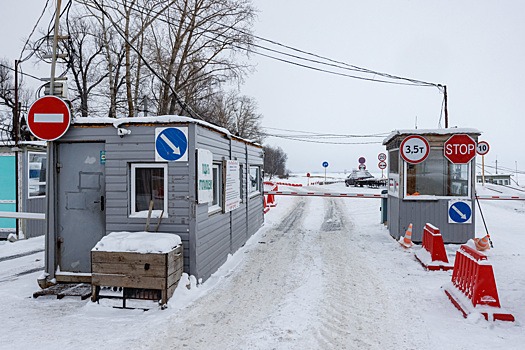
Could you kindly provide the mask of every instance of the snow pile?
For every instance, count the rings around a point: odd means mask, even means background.
[[[179,235],[168,233],[136,232],[113,232],[102,238],[91,251],[122,252],[151,253],[166,253],[181,244],[181,239]]]

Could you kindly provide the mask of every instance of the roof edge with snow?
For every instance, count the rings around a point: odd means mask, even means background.
[[[230,138],[232,137],[252,144],[259,145],[258,143],[252,140],[245,139],[235,135],[225,128],[213,124],[205,121],[183,116],[171,115],[165,115],[161,116],[141,117],[126,117],[120,118],[98,117],[76,117],[72,119],[72,124],[77,125],[112,125],[116,128],[118,128],[122,125],[127,124],[158,124],[181,123],[193,123],[212,129],[225,135]]]
[[[385,145],[389,142],[395,137],[401,135],[436,135],[469,134],[474,134],[481,135],[481,131],[477,129],[471,128],[448,128],[444,129],[410,129],[394,130],[383,140],[382,144]]]

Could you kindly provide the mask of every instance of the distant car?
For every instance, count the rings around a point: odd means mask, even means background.
[[[345,179],[345,184],[347,187],[352,186],[362,186],[360,187],[364,186],[358,182],[360,182],[360,180],[364,180],[373,178],[373,174],[372,176],[367,170],[358,170],[354,169],[350,175]]]

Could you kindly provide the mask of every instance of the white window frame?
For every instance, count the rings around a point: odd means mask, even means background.
[[[135,211],[136,203],[136,195],[135,191],[136,183],[136,169],[147,169],[158,168],[163,169],[163,173],[164,177],[163,182],[164,190],[163,211],[162,218],[168,217],[168,163],[131,163],[131,175],[130,198],[130,217],[147,217],[148,211]],[[154,210],[151,217],[160,217],[160,210]]]
[[[223,183],[222,179],[223,175],[223,167],[221,163],[214,162],[212,165],[213,183],[213,201],[208,203],[208,213],[213,214],[218,212],[222,212],[223,200]]]
[[[247,178],[247,183],[249,196],[250,198],[261,194],[261,167],[258,165],[251,165],[248,167]],[[256,187],[254,190],[251,185],[251,180],[250,176],[251,176],[252,169],[256,169],[257,171],[256,183]]]
[[[408,165],[409,164],[403,160],[403,188],[403,200],[429,200],[448,199],[452,198],[469,199],[471,198],[471,193],[472,181],[471,173],[472,169],[471,166],[472,162],[468,162],[466,171],[467,175],[467,195],[452,195],[448,196],[440,195],[428,195],[424,194],[415,196],[407,194]],[[442,153],[442,148],[431,148],[431,149]],[[443,156],[445,162],[449,161]]]
[[[31,155],[33,154],[42,155],[46,157],[46,163],[47,161],[47,156],[46,152],[29,151],[28,153],[27,160],[27,198],[30,199],[44,198],[46,196],[47,192],[47,185],[45,179],[43,182],[41,181],[35,183],[31,183],[30,171],[31,171],[30,163]],[[39,186],[45,186],[45,194],[41,195],[32,196],[29,187],[30,185]]]

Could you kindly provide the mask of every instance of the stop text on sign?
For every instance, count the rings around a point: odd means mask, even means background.
[[[447,144],[445,148],[445,153],[450,156],[455,154],[464,155],[468,155],[475,151],[475,146],[471,144]]]
[[[476,155],[476,142],[469,135],[465,134],[457,134],[452,136],[445,142],[444,147],[444,156],[451,162],[455,164],[466,164],[472,160]]]

